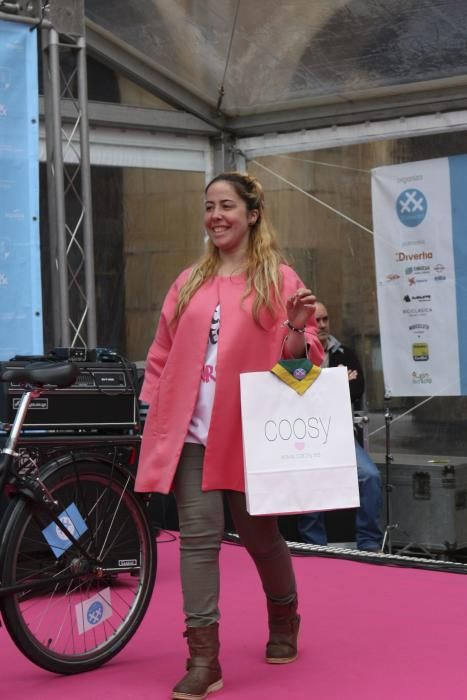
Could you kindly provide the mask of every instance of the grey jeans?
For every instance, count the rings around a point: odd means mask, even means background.
[[[219,552],[224,530],[224,517],[223,494],[227,497],[229,508],[240,540],[252,558],[259,573],[266,596],[273,601],[288,603],[295,597],[296,587],[290,553],[278,527],[277,516],[250,516],[246,509],[245,494],[234,491],[202,491],[201,487],[204,447],[198,444],[186,443],[182,452],[174,483],[174,489],[178,512],[180,532],[181,575],[186,626],[203,627],[219,620]]]

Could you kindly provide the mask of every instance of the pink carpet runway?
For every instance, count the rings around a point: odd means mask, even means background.
[[[252,564],[242,547],[225,544],[222,551],[221,654],[225,688],[209,697],[221,700],[358,700],[425,700],[462,697],[467,686],[467,665],[464,660],[467,641],[467,579],[464,575],[403,568],[313,556],[294,557],[300,595],[302,622],[299,659],[294,664],[278,666],[267,665],[263,659],[266,636],[266,615],[262,591]],[[155,591],[147,616],[132,641],[115,659],[97,671],[73,677],[56,676],[35,667],[16,650],[4,629],[0,629],[0,648],[2,697],[19,699],[40,697],[49,700],[90,700],[97,698],[152,700],[168,700],[172,687],[183,673],[186,655],[178,569],[178,542],[163,533],[159,539],[159,562]]]

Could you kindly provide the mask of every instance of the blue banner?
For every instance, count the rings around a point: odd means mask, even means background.
[[[459,355],[461,359],[459,371],[460,371],[461,395],[467,395],[467,363],[465,359],[465,349],[467,345],[467,226],[467,198],[465,192],[467,177],[467,155],[449,157],[451,188],[452,222],[453,234],[453,245],[456,287],[456,302]]]
[[[0,274],[0,360],[8,359],[17,354],[39,354],[43,352],[43,331],[40,262],[39,221],[39,175],[38,92],[37,33],[28,26],[0,20]]]

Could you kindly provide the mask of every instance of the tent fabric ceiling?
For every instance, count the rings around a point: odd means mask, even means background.
[[[463,84],[467,83],[467,1],[453,0],[85,0],[86,17],[129,47],[147,58],[163,73],[214,108],[219,101],[219,88],[224,83],[221,111],[228,118],[322,104],[348,103],[374,95],[421,90],[427,85]]]

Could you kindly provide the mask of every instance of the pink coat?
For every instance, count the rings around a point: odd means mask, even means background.
[[[190,271],[185,269],[171,287],[165,300],[155,338],[148,353],[144,383],[140,398],[150,404],[143,437],[136,482],[136,491],[168,493],[171,489],[180,456],[197,399],[213,311],[220,303],[221,314],[216,373],[216,388],[209,433],[204,459],[202,489],[207,490],[224,489],[244,491],[244,479],[239,374],[245,372],[264,371],[274,366],[280,357],[286,330],[281,324],[286,317],[285,309],[280,311],[278,318],[274,320],[265,312],[261,318],[264,328],[259,326],[252,317],[252,296],[242,301],[245,281],[244,275],[212,278],[201,287],[192,298],[177,323],[171,323],[179,291]],[[304,285],[291,267],[282,265],[284,301]],[[313,317],[306,336],[310,349],[310,358],[316,365],[321,363],[323,355],[316,331],[316,323]]]

